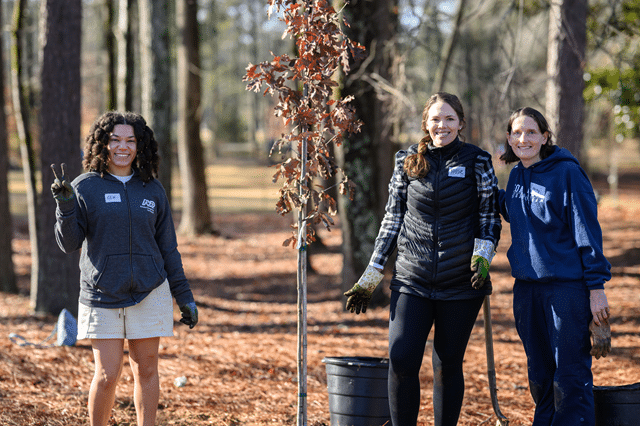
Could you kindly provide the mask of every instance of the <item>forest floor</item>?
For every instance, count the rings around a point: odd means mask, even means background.
[[[291,218],[271,213],[223,213],[214,215],[214,222],[221,235],[178,240],[185,268],[199,307],[200,321],[192,331],[178,322],[180,312],[175,308],[175,337],[161,339],[159,368],[161,389],[157,425],[295,425],[297,410],[297,324],[296,251],[281,244],[289,235]],[[75,346],[44,349],[17,346],[7,338],[14,332],[36,343],[48,337],[57,319],[53,316],[42,317],[31,315],[28,296],[30,261],[28,236],[17,231],[13,245],[21,293],[0,295],[0,425],[76,426],[88,424],[87,397],[94,368],[90,341],[78,341]],[[337,225],[331,232],[320,232],[325,248],[310,256],[310,264],[315,272],[308,274],[308,399],[308,424],[314,426],[330,424],[325,357],[354,356],[387,357],[388,307],[372,309],[358,316],[344,311],[341,290],[341,235]],[[593,361],[595,386],[619,386],[640,381],[640,184],[636,175],[621,191],[617,204],[604,193],[598,214],[603,228],[605,253],[613,266],[613,277],[606,289],[612,311],[613,350],[608,357]],[[534,409],[528,387],[525,356],[513,323],[510,270],[505,253],[509,245],[509,225],[503,231],[498,253],[491,270],[495,290],[491,298],[494,347],[500,408],[513,426],[530,425]],[[466,391],[459,426],[493,425],[496,421],[488,391],[483,320],[480,313],[465,356]],[[133,380],[127,357],[118,389],[110,425],[134,425]],[[428,346],[423,358],[419,425],[433,424],[431,350]],[[174,380],[185,376],[187,385],[177,387]]]

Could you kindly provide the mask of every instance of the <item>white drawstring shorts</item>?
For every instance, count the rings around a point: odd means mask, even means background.
[[[141,339],[155,337],[173,336],[173,302],[168,281],[166,279],[163,284],[156,288],[138,304],[126,308],[114,309],[89,307],[80,303],[78,311],[78,332],[77,339]]]

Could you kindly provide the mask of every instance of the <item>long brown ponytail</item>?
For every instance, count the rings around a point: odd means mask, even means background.
[[[429,170],[429,164],[426,159],[426,155],[428,147],[428,144],[431,138],[426,136],[421,139],[418,145],[418,153],[410,155],[405,158],[404,169],[408,176],[416,178],[421,178],[425,176]]]

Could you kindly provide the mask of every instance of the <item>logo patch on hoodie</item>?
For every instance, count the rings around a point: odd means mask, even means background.
[[[525,200],[528,202],[533,203],[537,202],[540,203],[544,203],[546,198],[546,188],[538,184],[533,183],[532,182],[527,195],[525,192],[525,188],[520,184],[516,184],[513,191],[512,198],[515,198]]]
[[[540,185],[535,183],[531,183],[531,188],[530,192],[532,200],[532,202],[544,202],[546,193],[546,188]]]
[[[151,200],[144,199],[140,207],[143,208],[144,208],[151,213],[154,213],[155,207],[155,202]]]

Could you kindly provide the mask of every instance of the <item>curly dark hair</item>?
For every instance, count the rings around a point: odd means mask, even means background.
[[[119,124],[132,126],[137,144],[137,152],[133,167],[139,171],[141,179],[145,182],[151,181],[157,174],[159,164],[158,145],[153,132],[147,125],[145,119],[139,114],[132,112],[109,111],[97,118],[91,126],[89,134],[85,139],[83,166],[86,170],[99,172],[102,177],[108,170],[108,148],[109,138],[115,126]]]
[[[449,105],[456,113],[462,127],[459,133],[459,138],[464,141],[464,137],[460,132],[464,129],[465,125],[464,112],[461,102],[457,96],[446,92],[437,92],[430,97],[426,103],[422,113],[422,123],[421,128],[426,135],[420,140],[417,153],[407,156],[404,163],[404,169],[410,177],[419,178],[425,177],[429,170],[429,164],[425,157],[428,148],[428,144],[432,141],[427,124],[429,110],[436,102],[441,101]]]
[[[509,136],[512,131],[513,122],[519,117],[524,116],[532,118],[537,124],[541,134],[548,133],[547,141],[541,146],[540,153],[540,158],[543,160],[553,153],[555,149],[553,145],[553,134],[547,121],[543,115],[535,109],[530,107],[524,107],[514,111],[511,115],[507,127],[507,137],[504,144],[504,153],[500,156],[500,160],[504,161],[507,164],[519,161],[520,159],[518,158],[509,144]]]

